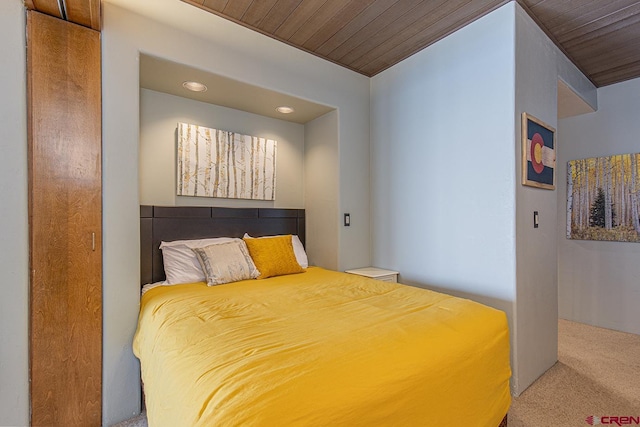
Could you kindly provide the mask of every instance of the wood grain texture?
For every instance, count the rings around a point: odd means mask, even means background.
[[[66,5],[67,19],[71,22],[99,31],[101,27],[100,6],[100,0],[65,0]]]
[[[278,37],[289,41],[293,35],[299,30],[303,28],[309,20],[313,19],[313,17],[319,14],[324,4],[323,2],[310,2],[306,1],[299,4],[281,25],[277,29],[274,34]]]
[[[256,17],[261,13],[262,15],[255,28],[264,33],[273,37],[272,33],[276,31],[285,20],[298,6],[303,0],[266,0],[253,3],[247,12],[247,20],[250,14]],[[248,25],[244,19],[238,22],[243,25]]]
[[[422,2],[407,10],[402,15],[397,17],[391,25],[381,28],[371,34],[360,44],[339,59],[355,67],[361,66],[367,64],[381,53],[390,53],[388,46],[394,46],[401,41],[405,40],[417,32],[420,32],[422,27],[413,24],[420,20],[427,20],[431,23],[441,21],[446,15],[449,9],[441,6],[446,3],[455,3],[457,7],[466,4],[470,0],[435,0],[437,1]],[[396,51],[392,51],[394,56]]]
[[[522,0],[520,2],[543,30],[592,82],[599,87],[639,76],[636,64],[640,59],[640,2],[636,0],[613,0],[609,1],[593,0],[544,0],[540,1]]]
[[[315,34],[324,34],[323,38],[327,38],[327,31],[323,28],[331,21],[337,17],[353,11],[353,9],[346,7],[353,3],[347,3],[342,0],[327,0],[326,2],[289,37],[289,41],[297,45],[304,45],[309,38]]]
[[[318,54],[326,56],[332,52],[352,37],[353,37],[369,24],[396,4],[385,0],[377,0],[369,6],[355,17],[344,24],[340,31],[327,39],[317,49]]]
[[[353,67],[358,67],[367,72],[374,70],[380,72],[395,64],[397,60],[402,60],[416,53],[416,46],[430,45],[460,29],[473,18],[482,16],[507,2],[505,0],[480,3],[474,1],[466,2],[446,16],[434,22],[429,28],[418,31],[414,28],[412,30],[404,31],[353,63]],[[392,55],[388,53],[388,46],[393,44],[394,50]]]
[[[598,8],[600,4],[604,3],[600,0],[561,0],[559,1],[544,1],[534,5],[530,5],[530,8],[538,18],[544,21],[547,28],[552,31],[559,24],[565,22],[569,22],[579,15],[573,11],[582,7],[585,10],[593,10]]]
[[[57,0],[30,0],[26,5],[28,8],[39,11],[46,14],[60,18],[61,18],[58,2]]]
[[[327,54],[328,57],[335,60],[340,60],[347,55],[357,49],[373,37],[380,31],[386,28],[395,28],[396,21],[406,13],[423,2],[419,0],[399,0],[393,7],[385,10],[373,20],[363,27],[355,34],[335,49]],[[362,50],[362,54],[368,52],[366,45]]]
[[[316,50],[322,45],[335,36],[340,30],[344,28],[362,14],[364,14],[374,2],[374,0],[364,0],[360,2],[352,2],[348,3],[341,9],[335,15],[310,37],[302,43],[304,47],[310,50]]]
[[[558,35],[558,41],[567,49],[573,49],[587,43],[590,43],[596,39],[602,38],[615,31],[616,28],[620,28],[625,26],[636,25],[640,22],[640,3],[630,8],[626,8],[624,12],[618,12],[606,17],[598,18],[594,21],[569,29]],[[624,13],[624,18],[620,15]]]
[[[240,24],[273,38],[368,76],[373,76],[503,5],[507,0],[292,0],[240,0],[232,2],[228,0],[181,0]],[[516,0],[566,56],[598,87],[639,76],[635,64],[640,58],[640,0]],[[608,54],[600,63],[607,64],[605,70],[600,66],[591,66],[590,62],[604,51]],[[625,48],[619,46],[619,40],[624,40]]]
[[[605,71],[601,73],[595,73],[591,75],[593,80],[599,82],[600,85],[604,86],[636,78],[640,75],[640,60],[629,62],[614,68],[610,67]]]
[[[635,49],[637,48],[633,45],[640,43],[640,33],[637,37],[629,38],[624,36],[618,32],[607,35],[609,45],[605,46],[600,43],[585,43],[573,49],[574,53],[577,57],[583,58],[580,63],[584,66],[589,68],[594,72],[604,71],[610,68],[610,62],[615,60],[619,61],[626,57],[633,61]]]
[[[223,12],[224,14],[232,17],[237,19],[241,19],[248,8],[251,4],[253,0],[235,0],[232,2],[230,2],[224,7]]]
[[[249,7],[245,12],[242,19],[243,25],[248,25],[252,27],[258,27],[263,19],[269,12],[277,2],[277,0],[262,0],[257,2],[253,1]]]
[[[229,1],[230,0],[205,0],[203,1],[197,2],[210,9],[218,11],[221,13],[227,5]]]
[[[28,89],[30,263],[30,349],[31,421],[33,426],[101,426],[102,327],[101,242],[101,83],[100,38],[98,32],[30,10],[27,23]],[[95,232],[96,248],[92,250],[92,236]]]
[[[64,4],[65,6],[66,20],[95,30],[100,31],[101,27],[101,4],[100,0],[65,0]],[[63,18],[60,12],[58,0],[25,0],[25,5],[27,9],[34,10],[52,16],[59,18]]]
[[[606,2],[602,5],[592,9],[588,8],[581,14],[562,19],[554,24],[549,23],[550,28],[560,41],[567,39],[566,34],[573,31],[578,30],[578,32],[588,33],[593,29],[614,24],[633,15],[637,15],[639,5],[636,0],[625,0],[621,1],[616,1]]]

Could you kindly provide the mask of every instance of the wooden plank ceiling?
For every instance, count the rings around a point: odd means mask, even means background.
[[[507,2],[506,0],[285,0],[182,0],[218,15],[368,76],[372,76],[442,38],[476,18],[485,14]]]
[[[348,68],[368,76],[375,75],[509,1],[507,0],[181,0],[193,5]],[[598,87],[640,76],[640,1],[624,0],[518,0],[523,7],[558,46]]]
[[[343,66],[368,76],[373,76],[504,4],[510,0],[181,0],[188,3]],[[517,0],[521,5],[556,44],[597,87],[604,86],[640,76],[640,0]],[[100,0],[25,0],[27,7],[60,17],[60,3],[65,7],[67,20],[95,29],[100,30]]]
[[[634,0],[524,0],[524,5],[530,14],[550,37],[581,70],[599,87],[631,79],[640,76],[640,1]]]

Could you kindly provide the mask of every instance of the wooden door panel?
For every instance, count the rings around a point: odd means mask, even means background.
[[[28,21],[29,165],[31,290],[30,295],[30,365],[32,426],[101,426],[102,329],[101,240],[101,107],[100,36],[98,32],[29,10]]]

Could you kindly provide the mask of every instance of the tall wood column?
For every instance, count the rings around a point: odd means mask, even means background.
[[[27,19],[27,54],[28,86],[30,257],[30,371],[31,423],[35,426],[101,426],[102,353],[101,150],[101,56],[99,32],[30,10]]]

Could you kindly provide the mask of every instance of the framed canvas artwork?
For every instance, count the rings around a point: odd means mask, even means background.
[[[567,165],[567,227],[566,234],[569,239],[610,241],[633,242],[640,242],[640,153],[588,158],[569,161]]]
[[[183,123],[178,123],[177,160],[177,196],[187,196],[263,200],[275,200],[276,192],[276,165],[277,141],[265,138]]]
[[[522,184],[539,188],[553,190],[555,189],[556,147],[555,129],[538,119],[527,113],[522,113]]]

